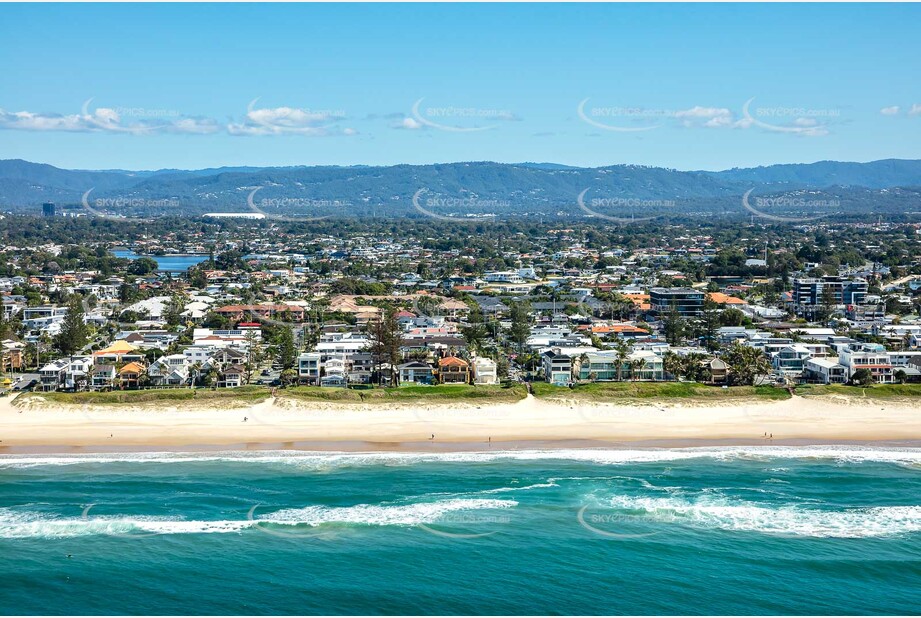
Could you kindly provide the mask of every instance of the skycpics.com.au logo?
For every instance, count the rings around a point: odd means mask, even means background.
[[[351,201],[343,200],[292,197],[272,198],[264,198],[256,200],[256,194],[267,187],[260,186],[251,190],[247,197],[247,207],[253,212],[266,219],[300,223],[320,220],[329,218],[332,214],[315,214],[322,211],[340,213],[352,207]],[[288,212],[305,214],[280,214],[277,210]]]
[[[433,196],[424,198],[424,194],[429,193],[428,188],[421,188],[412,196],[412,205],[417,211],[426,216],[443,221],[460,221],[464,222],[488,220],[495,219],[498,215],[498,211],[509,208],[511,203],[507,200],[483,198],[476,196],[452,197]]]
[[[761,107],[752,110],[751,106],[756,98],[752,97],[745,102],[742,109],[745,120],[752,125],[769,131],[808,136],[823,136],[829,133],[829,125],[840,118],[841,110],[832,108],[812,108],[787,106]]]
[[[637,216],[637,214],[643,215],[651,210],[674,209],[677,204],[674,200],[645,199],[625,197],[607,198],[594,198],[589,201],[590,207],[586,202],[585,198],[590,189],[586,188],[577,197],[577,203],[580,209],[590,216],[620,224],[634,223],[651,220],[663,215],[657,214],[650,216]],[[616,216],[602,211],[616,209],[630,216]]]
[[[590,125],[607,131],[633,133],[649,131],[663,126],[664,120],[674,115],[674,111],[670,110],[615,106],[611,107],[595,106],[588,108],[589,98],[585,98],[577,105],[577,114],[582,121]]]
[[[111,197],[101,197],[90,200],[90,196],[95,188],[91,188],[84,193],[81,200],[82,206],[84,210],[96,217],[122,221],[126,220],[149,221],[150,219],[134,216],[130,213],[138,212],[178,210],[180,203],[179,198],[151,199],[121,196]]]
[[[656,535],[659,531],[645,532],[638,531],[648,526],[649,522],[645,517],[624,512],[619,510],[609,509],[605,510],[598,507],[586,504],[579,509],[576,515],[577,522],[585,529],[596,536],[612,540],[626,540],[646,538]]]
[[[403,128],[409,128],[416,129],[425,127],[450,132],[479,132],[497,128],[502,121],[515,121],[519,118],[509,110],[490,108],[447,106],[432,106],[422,107],[423,98],[419,98],[413,105],[411,109],[411,117],[404,120]]]
[[[839,199],[811,199],[799,196],[754,197],[751,195],[755,189],[751,188],[742,197],[741,203],[745,210],[759,217],[782,223],[800,223],[814,221],[825,218],[842,207]],[[770,210],[788,212],[797,212],[802,214],[793,216],[787,215],[771,214]]]

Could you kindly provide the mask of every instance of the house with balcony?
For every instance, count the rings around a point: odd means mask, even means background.
[[[298,357],[298,383],[308,385],[319,385],[321,376],[321,352],[303,352]]]
[[[541,360],[542,372],[546,381],[559,386],[568,386],[572,380],[572,357],[557,349],[550,348],[541,355]]]
[[[839,363],[845,367],[848,380],[852,379],[855,373],[861,369],[867,369],[876,383],[886,384],[894,383],[894,371],[890,356],[885,347],[879,344],[865,343],[852,343],[839,351]]]
[[[772,354],[771,355],[771,362],[774,369],[785,376],[790,377],[801,377],[804,371],[806,361],[814,356],[812,351],[805,345],[795,343],[783,347]]]
[[[0,372],[4,373],[21,370],[25,367],[24,356],[25,344],[12,340],[4,340],[0,346]]]
[[[140,386],[141,376],[145,375],[146,371],[145,365],[140,362],[130,362],[118,370],[117,374],[119,386],[124,389],[134,389]]]
[[[452,355],[438,359],[438,370],[437,375],[439,383],[444,384],[466,384],[470,382],[470,366],[468,362]]]
[[[222,367],[219,371],[216,387],[221,388],[232,388],[239,387],[246,384],[246,370],[241,364],[232,364]]]
[[[81,390],[88,385],[90,378],[90,371],[93,363],[91,356],[74,356],[55,360],[45,365],[39,370],[41,389],[46,392],[60,389],[67,390]]]
[[[846,382],[848,378],[847,373],[847,368],[836,360],[831,358],[810,358],[805,361],[804,368],[804,376],[807,381],[812,383],[827,384],[842,384]]]
[[[93,390],[100,390],[111,389],[114,385],[117,374],[115,366],[110,364],[96,364],[91,368],[90,388]]]
[[[429,384],[435,383],[435,369],[430,365],[420,361],[411,361],[398,366],[400,383]]]
[[[180,386],[188,384],[189,378],[189,371],[190,365],[187,358],[184,354],[174,354],[160,357],[151,364],[147,372],[152,385],[161,387]]]
[[[486,357],[478,357],[472,360],[473,380],[473,384],[498,384],[497,363],[491,359]]]

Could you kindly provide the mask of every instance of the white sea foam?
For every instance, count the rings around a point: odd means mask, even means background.
[[[8,508],[0,508],[0,538],[63,538],[94,535],[137,536],[160,534],[185,534],[230,533],[265,524],[284,526],[317,526],[334,523],[379,526],[410,526],[429,523],[438,523],[447,513],[492,509],[507,509],[516,506],[517,502],[508,500],[468,499],[455,499],[426,503],[415,503],[404,505],[374,505],[362,504],[346,507],[311,506],[302,508],[286,509],[236,520],[191,520],[146,516],[93,516],[62,518],[31,511],[20,511]]]
[[[277,524],[304,525],[316,526],[329,523],[411,526],[426,523],[435,523],[446,514],[450,512],[489,509],[504,509],[516,506],[517,502],[509,500],[467,499],[454,499],[427,503],[416,503],[405,505],[371,505],[363,504],[347,507],[308,506],[303,508],[280,510],[258,520]]]
[[[226,462],[274,464],[310,470],[324,470],[342,467],[383,465],[396,466],[423,463],[486,463],[496,461],[527,461],[558,460],[581,461],[608,465],[663,462],[703,458],[718,460],[752,459],[757,460],[784,459],[815,459],[849,463],[874,462],[921,465],[921,448],[818,445],[814,446],[748,446],[657,449],[576,449],[431,453],[407,452],[338,452],[244,451],[192,453],[121,453],[74,455],[0,455],[0,468],[102,464],[117,462],[155,464],[178,463]]]
[[[834,537],[855,538],[884,536],[917,532],[921,531],[921,506],[897,506],[863,507],[829,510],[791,505],[768,506],[747,501],[705,496],[697,500],[674,498],[615,496],[610,503],[615,509],[643,512],[643,517],[656,521],[735,531],[746,531],[770,534],[815,537]]]

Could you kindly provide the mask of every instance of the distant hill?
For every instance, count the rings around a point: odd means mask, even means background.
[[[730,182],[738,182],[818,188],[831,186],[877,188],[921,185],[921,161],[909,160],[887,159],[865,163],[823,161],[810,164],[783,164],[752,168],[736,168],[724,171],[707,173],[714,178]]]
[[[921,160],[885,160],[868,163],[824,162],[726,170],[718,172],[688,171],[632,165],[580,168],[548,163],[499,164],[486,161],[427,165],[279,167],[275,168],[231,167],[201,170],[109,171],[68,170],[20,160],[1,160],[0,165],[0,211],[37,212],[42,201],[55,201],[62,209],[80,208],[83,194],[92,189],[89,200],[94,208],[127,216],[196,215],[212,211],[250,211],[249,196],[256,208],[267,213],[300,216],[329,215],[424,216],[425,212],[446,216],[568,215],[587,216],[576,200],[585,190],[583,202],[591,211],[622,217],[697,212],[740,212],[740,197],[751,188],[754,195],[788,194],[833,196],[848,203],[848,212],[869,212],[881,208],[888,212],[921,212],[916,188],[921,186]]]

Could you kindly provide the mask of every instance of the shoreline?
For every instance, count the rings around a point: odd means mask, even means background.
[[[227,401],[203,404],[77,405],[51,403],[19,405],[8,399],[0,401],[0,453],[58,453],[249,450],[368,452],[406,451],[427,452],[591,448],[683,448],[699,446],[787,446],[829,444],[877,444],[921,446],[921,412],[915,402],[793,396],[783,401],[665,402],[620,402],[602,403],[536,399],[532,395],[515,403],[424,403],[376,404],[307,402],[280,397],[231,407]]]

